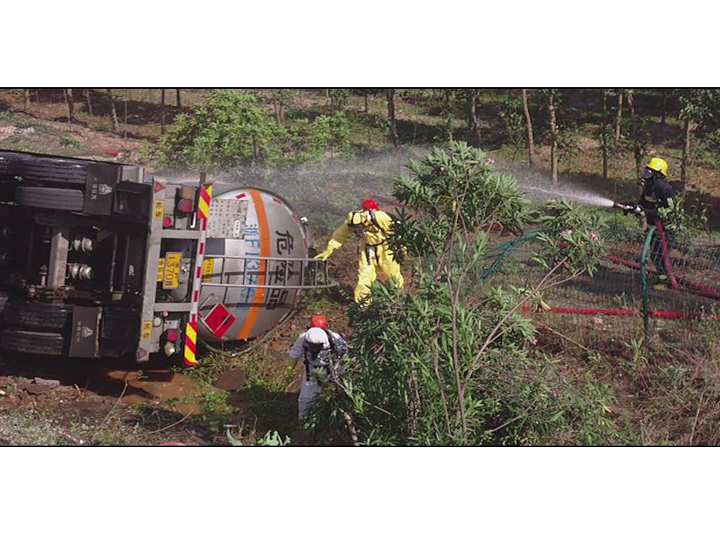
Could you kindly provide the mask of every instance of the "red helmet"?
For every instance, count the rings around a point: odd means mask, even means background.
[[[327,330],[328,326],[328,321],[326,317],[322,315],[316,315],[311,318],[310,325],[311,328],[319,328]]]
[[[362,202],[362,208],[365,210],[377,210],[379,207],[377,203],[374,199],[370,198],[366,199]]]

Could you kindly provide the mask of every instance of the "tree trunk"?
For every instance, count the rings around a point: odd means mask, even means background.
[[[165,93],[165,89],[161,89],[161,134],[165,134],[166,126],[166,116],[165,100],[166,96]]]
[[[395,110],[394,99],[395,89],[387,89],[386,91],[388,111],[388,116],[390,123],[390,133],[392,141],[394,146],[397,147],[399,143],[397,129],[395,114]]]
[[[413,111],[414,115],[413,128],[413,133],[412,144],[415,145],[416,141],[417,134],[418,120],[418,108],[417,104],[418,94],[419,90],[416,90],[413,95]]]
[[[529,167],[533,168],[534,148],[533,128],[528,103],[527,93],[526,89],[522,89],[522,98],[523,108],[525,116],[527,128],[528,150]]]
[[[277,98],[277,96],[275,92],[273,92],[272,97],[272,102],[276,121],[278,125],[282,125],[281,117],[280,112],[280,108],[281,106]]]
[[[691,131],[690,119],[686,117],[684,121],[684,135],[685,133],[684,141],[681,165],[681,181],[684,185],[687,181],[690,158],[690,147]]]
[[[557,140],[558,136],[556,118],[556,112],[554,102],[554,92],[550,89],[549,94],[548,107],[550,119],[551,147],[551,173],[553,185],[557,185],[558,181],[558,145]]]
[[[90,89],[85,89],[85,94],[88,112],[91,117],[93,115],[90,94]]]
[[[73,98],[72,89],[64,89],[64,95],[66,103],[68,107],[68,122],[73,123],[75,119],[74,116],[74,103]]]
[[[603,92],[603,97],[601,134],[602,164],[602,174],[604,182],[608,180],[608,165],[607,142],[607,101],[608,91],[606,88]]]
[[[128,122],[128,100],[129,90],[126,90],[126,92],[124,98],[124,119],[123,138],[127,138]]]
[[[326,102],[325,104],[326,106],[330,104],[331,102],[330,88],[326,88],[325,91]]]
[[[368,93],[369,92],[365,91],[364,96],[364,113],[369,113],[369,108]]]
[[[24,88],[24,112],[28,112],[27,111],[30,105],[30,89],[26,88],[25,90]]]
[[[636,166],[636,177],[639,178],[641,177],[642,169],[642,158],[643,160],[642,150],[637,140],[633,140],[633,149]],[[628,90],[627,95],[627,99],[628,105],[630,112],[631,122],[634,126],[634,120],[636,115],[634,103],[634,96],[632,90]],[[636,130],[635,137],[637,137],[637,127]]]
[[[623,96],[624,92],[623,89],[618,89],[618,107],[616,119],[615,132],[615,143],[618,144],[620,143],[621,133],[621,122],[623,103]]]
[[[177,107],[179,109],[182,107],[181,102],[181,89],[178,88],[176,91],[176,95]]]
[[[119,131],[119,125],[115,103],[115,101],[111,89],[107,89],[107,93],[110,105],[111,116],[113,124],[113,131],[118,134]]]
[[[468,118],[470,129],[472,136],[472,145],[478,148],[480,147],[480,129],[477,114],[477,89],[474,88],[469,90],[468,95]]]
[[[662,91],[662,109],[661,124],[664,125],[666,124],[667,104],[667,89],[663,88]]]
[[[454,138],[453,137],[454,134],[452,114],[450,106],[450,99],[452,94],[452,90],[445,89],[444,94],[444,113],[445,119],[448,138],[449,142],[453,142]]]

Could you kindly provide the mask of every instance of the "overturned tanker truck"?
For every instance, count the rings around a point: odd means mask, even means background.
[[[109,358],[130,357],[145,363],[154,352],[196,364],[198,339],[210,344],[247,342],[261,336],[290,316],[302,290],[335,286],[328,273],[327,263],[310,258],[306,218],[300,218],[282,197],[265,190],[222,183],[204,183],[203,178],[173,182],[146,175],[140,166],[0,150],[0,347],[7,351],[62,357]]]

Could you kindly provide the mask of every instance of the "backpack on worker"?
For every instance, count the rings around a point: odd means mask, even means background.
[[[382,232],[388,234],[383,227],[379,224],[374,210],[363,210],[356,212],[352,212],[348,221],[348,225],[353,231],[359,240],[364,239],[367,243],[367,232]],[[368,223],[367,216],[369,214],[370,223]],[[369,230],[370,227],[374,227],[375,230]]]
[[[340,363],[341,356],[331,332],[321,328],[313,327],[306,332],[303,348],[306,380],[310,382],[314,373],[321,383],[331,377],[334,371],[336,376],[341,374],[342,369]],[[317,377],[318,370],[322,373],[322,377]]]

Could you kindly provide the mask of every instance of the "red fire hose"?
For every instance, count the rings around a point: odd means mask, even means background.
[[[678,284],[682,285],[688,289],[688,292],[702,296],[716,299],[720,299],[720,291],[699,283],[693,282],[673,274],[673,279],[675,279]],[[617,264],[619,264],[638,270],[641,268],[639,263],[627,260],[614,255],[605,255],[606,259]],[[657,270],[650,268],[645,268],[649,273],[658,274]]]
[[[581,308],[559,307],[551,307],[548,311],[552,313],[565,314],[594,315],[619,316],[642,316],[642,312],[634,310],[599,308]],[[704,319],[711,319],[720,320],[720,314],[709,314],[687,313],[659,310],[649,312],[650,317],[669,319],[687,319],[691,320]],[[525,312],[535,311],[531,306],[524,305],[520,308]]]
[[[654,222],[661,242],[661,246],[663,262],[673,289],[677,289],[679,286],[674,274],[671,259],[670,259],[668,246],[662,222],[658,217],[654,217]]]

